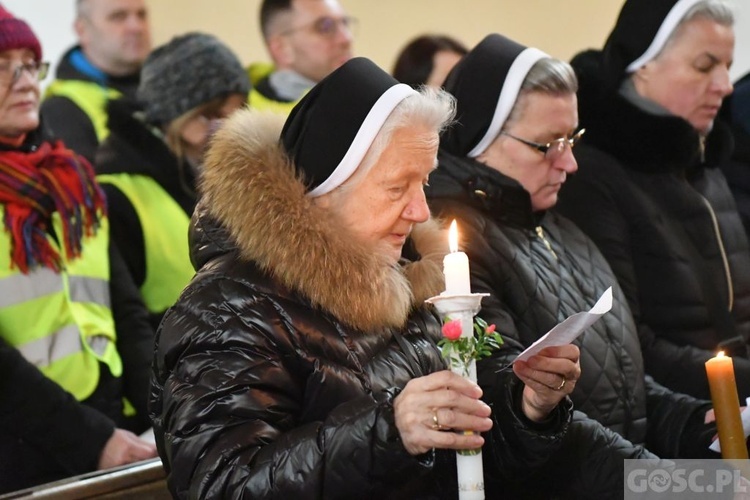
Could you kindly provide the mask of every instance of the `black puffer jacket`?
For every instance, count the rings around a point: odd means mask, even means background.
[[[607,93],[600,79],[601,53],[590,51],[575,57],[573,64],[580,79],[579,104],[581,125],[588,131],[575,153],[580,168],[562,190],[558,209],[575,222],[596,242],[618,278],[638,325],[646,371],[664,386],[702,398],[710,397],[704,364],[718,349],[720,343],[736,335],[747,337],[750,332],[750,251],[741,221],[721,170],[715,168],[731,151],[731,139],[725,126],[718,120],[706,139],[703,154],[699,135],[688,122],[673,116],[657,116],[644,112],[616,93]],[[750,361],[744,348],[736,349],[734,364],[741,397],[750,395]],[[711,314],[712,302],[716,311],[731,309],[731,317],[724,315],[732,328],[723,327],[719,314]]]
[[[483,300],[481,315],[486,320],[497,324],[508,347],[503,350],[507,363],[557,324],[572,314],[590,309],[606,288],[613,287],[613,308],[580,336],[576,343],[581,349],[581,376],[572,395],[576,408],[636,444],[646,444],[651,451],[665,457],[700,455],[695,433],[685,433],[686,428],[701,424],[709,403],[663,391],[652,381],[645,378],[636,327],[626,301],[611,269],[593,242],[571,222],[553,211],[533,214],[529,195],[518,182],[470,158],[459,158],[441,150],[438,169],[431,175],[427,196],[434,214],[447,220],[457,219],[461,229],[461,240],[470,259],[473,291],[492,294]],[[703,451],[709,446],[712,432],[706,432],[701,443]],[[660,427],[649,429],[649,422]]]
[[[172,493],[179,498],[455,498],[455,453],[449,450],[414,458],[405,451],[394,423],[392,400],[409,380],[445,368],[435,343],[440,334],[439,319],[419,304],[439,290],[442,282],[439,263],[445,244],[444,234],[427,228],[416,229],[413,242],[424,259],[402,268],[382,264],[369,250],[343,236],[331,216],[312,204],[279,149],[279,119],[241,110],[218,133],[206,163],[204,190],[206,210],[197,209],[191,236],[194,263],[200,271],[164,319],[158,335],[152,389],[152,416],[158,445]],[[491,358],[480,367],[484,398],[492,407],[496,425],[487,437],[484,457],[490,495],[513,478],[527,477],[558,449],[571,412],[565,400],[544,426],[533,425],[520,414],[520,384],[511,373],[496,374],[499,361]]]

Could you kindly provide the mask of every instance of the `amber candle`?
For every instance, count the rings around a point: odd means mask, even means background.
[[[716,357],[710,359],[705,363],[721,448],[722,459],[748,459],[748,453],[742,426],[738,394],[732,361],[731,357],[725,356],[723,352],[719,352]]]

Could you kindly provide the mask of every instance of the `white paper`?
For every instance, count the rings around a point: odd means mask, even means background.
[[[535,342],[528,348],[516,357],[513,362],[521,360],[526,360],[546,347],[566,345],[571,343],[585,330],[611,309],[612,305],[612,289],[610,286],[602,295],[593,307],[587,312],[582,312],[571,315]]]
[[[746,440],[750,433],[750,396],[746,400],[746,408],[742,412],[741,417],[744,434]],[[719,439],[717,438],[708,448],[713,451],[718,453],[721,451]]]
[[[142,433],[139,437],[144,440],[152,444],[155,444],[155,438],[153,426]]]

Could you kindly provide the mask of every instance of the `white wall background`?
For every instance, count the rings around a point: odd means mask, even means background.
[[[53,66],[49,74],[54,75],[54,67],[64,52],[75,43],[76,37],[73,30],[74,10],[75,0],[0,0],[3,6],[14,15],[25,20],[31,27],[41,42],[44,60],[50,62]],[[46,83],[50,82],[53,77],[47,76]]]
[[[75,42],[75,37],[72,26],[75,0],[0,0],[3,5],[16,16],[24,19],[30,24],[41,41],[45,59],[54,65],[66,49]],[[735,63],[731,72],[734,80],[750,71],[750,0],[734,0],[738,13],[735,31],[736,37]],[[153,4],[171,1],[170,16],[179,19],[181,0],[148,0]],[[376,62],[384,59],[371,53],[377,47],[369,47],[359,42],[355,48],[358,54],[372,57]],[[154,25],[154,39],[157,44],[167,40],[178,33],[165,33]],[[343,4],[350,7],[352,11],[356,10],[358,2],[372,2],[376,0],[342,0]],[[258,58],[258,53],[253,57],[247,56],[241,48],[234,47],[246,64]],[[256,21],[253,17],[242,23],[244,29],[257,30]],[[206,8],[214,9],[227,0],[215,0],[211,2],[204,0]],[[427,6],[436,0],[407,0],[410,2],[421,1]],[[593,21],[597,23],[614,23],[614,19]],[[163,9],[164,5],[152,5],[152,10]],[[193,25],[184,27],[182,31],[199,28]],[[225,9],[226,16],[232,16],[232,9]],[[472,40],[477,37],[466,35],[463,40]],[[544,48],[558,57],[565,57],[556,54],[548,48]],[[520,4],[521,0],[510,0]],[[588,0],[594,3],[602,0]],[[592,47],[601,46],[594,43]],[[226,34],[218,34],[224,38]]]

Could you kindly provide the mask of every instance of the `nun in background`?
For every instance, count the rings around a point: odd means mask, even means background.
[[[704,363],[721,349],[733,356],[740,399],[750,396],[750,247],[731,192],[720,167],[732,153],[731,131],[717,116],[723,100],[732,90],[729,71],[734,55],[734,13],[724,0],[627,0],[603,50],[579,53],[571,63],[578,75],[580,124],[588,130],[575,152],[579,168],[561,193],[558,208],[595,241],[616,274],[637,322],[646,372],[661,384],[673,390],[708,400],[710,395]]]
[[[509,481],[544,462],[558,447],[572,413],[568,395],[579,377],[578,350],[574,345],[537,357],[536,384],[568,380],[561,390],[525,391],[518,377],[492,357],[481,361],[499,380],[487,391],[446,369],[436,344],[441,335],[441,321],[422,301],[444,290],[441,266],[448,238],[431,223],[422,187],[436,163],[439,132],[453,117],[452,97],[439,90],[416,91],[398,82],[365,58],[349,61],[313,88],[292,112],[284,125],[277,118],[239,110],[218,132],[207,156],[202,188],[204,198],[192,221],[192,258],[199,271],[174,307],[167,312],[158,335],[151,406],[157,444],[173,495],[180,498],[457,498],[455,450],[485,447],[485,472]],[[474,430],[484,434],[462,435],[450,429]]]

